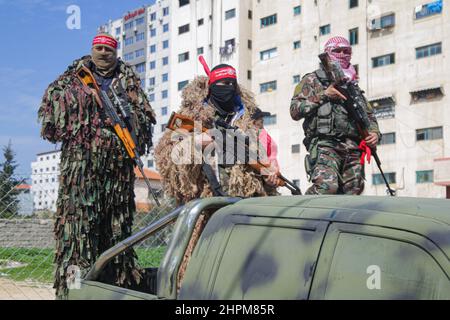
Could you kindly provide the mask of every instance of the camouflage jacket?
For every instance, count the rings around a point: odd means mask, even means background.
[[[349,138],[358,141],[360,138],[354,119],[350,118],[347,111],[343,105],[337,102],[331,101],[325,94],[325,90],[328,84],[323,82],[317,75],[321,70],[305,75],[300,83],[296,88],[290,106],[290,112],[292,119],[296,121],[304,119],[303,127],[305,134],[304,143],[308,150],[312,140],[315,138],[326,140],[332,140],[344,138]],[[367,112],[370,124],[369,132],[373,132],[381,136],[376,118],[369,102],[367,102]]]
[[[102,109],[97,103],[91,92],[85,88],[75,74],[83,65],[92,69],[92,61],[90,56],[86,56],[76,61],[55,81],[48,87],[44,95],[38,114],[42,127],[41,134],[43,138],[53,143],[62,142],[62,150],[69,150],[82,149],[94,151],[106,144],[110,144],[112,139],[114,145],[121,145],[122,143],[115,134],[112,127],[106,126],[104,122],[104,113]],[[112,86],[121,85],[128,95],[128,99],[131,105],[130,116],[134,132],[137,138],[137,145],[142,153],[151,146],[151,124],[156,124],[155,115],[141,87],[139,79],[134,72],[131,67],[119,60],[116,73]],[[124,156],[127,157],[125,150],[122,146]]]

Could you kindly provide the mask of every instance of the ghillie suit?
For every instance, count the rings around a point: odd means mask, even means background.
[[[55,260],[56,270],[54,287],[58,298],[66,298],[68,291],[66,280],[68,270],[75,266],[85,272],[104,251],[131,235],[135,209],[134,194],[134,165],[113,129],[105,118],[104,110],[98,105],[91,92],[83,86],[75,73],[83,66],[95,71],[91,56],[85,56],[72,64],[65,73],[49,86],[45,93],[39,111],[39,119],[42,124],[41,136],[52,143],[62,142],[58,199],[55,225],[56,251]],[[130,117],[137,140],[137,146],[141,153],[145,153],[151,145],[151,124],[156,122],[153,110],[140,86],[141,84],[131,67],[118,60],[114,70],[114,78],[111,87],[121,86],[126,92],[131,106]],[[140,283],[141,273],[135,264],[136,253],[130,250],[109,262],[99,281],[126,287]]]
[[[213,196],[210,184],[202,169],[202,164],[175,164],[172,158],[172,154],[176,145],[180,143],[173,135],[173,131],[167,129],[155,149],[155,158],[158,169],[163,179],[165,194],[176,199],[178,203],[185,203],[194,199]],[[244,197],[265,196],[277,192],[272,188],[266,185],[262,176],[247,165],[237,164],[220,169],[220,180],[223,190],[230,196]],[[206,101],[208,94],[208,77],[198,76],[183,89],[182,96],[182,103],[178,113],[201,122],[204,127],[213,129],[214,121],[218,116],[216,109],[210,101]],[[256,105],[253,95],[248,91],[238,86],[236,91],[241,98],[244,108],[243,116],[233,124],[245,132],[252,131],[256,132],[251,115],[256,111]]]

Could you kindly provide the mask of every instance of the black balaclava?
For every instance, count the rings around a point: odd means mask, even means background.
[[[229,114],[235,111],[235,99],[237,92],[237,81],[235,77],[221,77],[217,80],[211,83],[209,87],[209,99],[219,111]],[[211,70],[211,74],[220,69],[227,70],[234,70],[234,68],[228,65],[224,64],[220,64]],[[234,84],[232,86],[226,85],[217,85],[218,82],[223,80],[230,81]]]

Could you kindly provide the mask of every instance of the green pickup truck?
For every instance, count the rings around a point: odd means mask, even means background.
[[[69,290],[69,299],[144,299],[148,300],[167,299],[201,300],[216,299],[275,299],[450,299],[450,201],[430,199],[339,196],[293,196],[242,199],[236,198],[211,198],[195,200],[165,216],[104,253],[85,277],[78,288]],[[116,255],[141,242],[174,222],[172,237],[160,266],[147,271],[151,275],[144,288],[133,290],[116,287],[96,281],[107,263]]]

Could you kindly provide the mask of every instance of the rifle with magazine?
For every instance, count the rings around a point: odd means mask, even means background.
[[[161,205],[155,193],[152,188],[149,180],[146,176],[144,170],[144,166],[140,158],[141,156],[136,146],[136,138],[131,129],[131,125],[129,122],[129,117],[117,94],[111,86],[111,88],[114,98],[122,116],[122,119],[116,111],[116,107],[105,92],[99,88],[91,71],[88,68],[84,67],[78,71],[77,76],[82,83],[91,90],[97,102],[104,110],[108,118],[110,119],[115,132],[123,144],[128,154],[140,171],[147,186],[149,191],[158,207]]]
[[[216,120],[215,125],[226,133],[224,138],[228,141],[236,141],[236,148],[226,148],[226,159],[237,159],[240,163],[248,165],[259,172],[270,172],[271,168],[269,163],[261,162],[257,152],[250,149],[246,143],[248,137],[244,137],[238,130],[238,128],[229,125],[224,121]],[[195,127],[195,123],[193,119],[177,113],[173,112],[167,125],[168,130],[176,131],[181,129],[189,132],[193,132]],[[277,172],[277,186],[287,187],[293,195],[302,195],[301,191],[298,186],[286,178],[279,172]],[[200,132],[207,133],[209,129],[202,127]],[[245,150],[244,156],[240,154],[236,150]]]
[[[346,97],[346,100],[342,102],[350,116],[356,123],[357,128],[362,139],[365,139],[369,134],[370,122],[366,111],[367,109],[367,104],[362,92],[355,82],[349,81],[347,79],[339,64],[332,61],[327,53],[323,53],[318,56],[328,78],[339,92]],[[374,158],[386,185],[387,191],[391,196],[395,196],[395,191],[390,186],[381,167],[381,163],[376,148],[371,148],[371,154]]]

